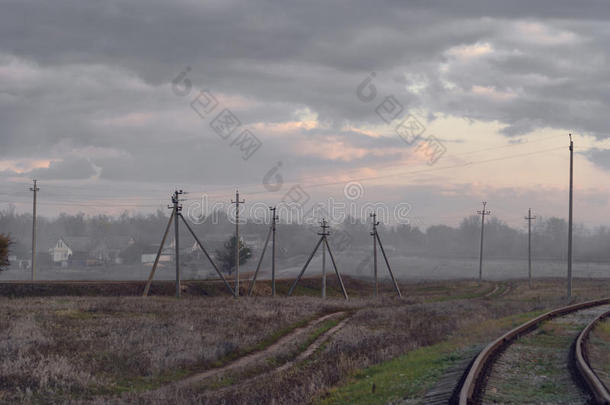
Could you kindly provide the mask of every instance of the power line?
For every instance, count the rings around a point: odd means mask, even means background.
[[[308,188],[323,187],[341,184],[343,184],[348,181],[364,181],[373,180],[425,173],[452,169],[497,161],[507,160],[522,157],[530,156],[552,151],[563,149],[563,147],[555,147],[526,153],[518,154],[502,157],[462,163],[447,166],[415,170],[407,171],[384,175],[355,178],[350,178],[345,180],[319,183],[309,183],[301,181],[304,178],[299,178],[299,179],[289,183],[294,185],[298,184]],[[249,194],[268,194],[268,191],[262,191],[248,191]],[[221,191],[224,189],[212,189],[212,192]],[[248,183],[252,185],[256,183]]]
[[[556,150],[563,149],[563,147],[556,147],[536,151],[495,158],[481,160],[462,163],[440,167],[426,168],[415,170],[404,171],[382,175],[356,178],[351,178],[347,180],[318,183],[308,183],[301,181],[306,178],[304,177],[287,184],[299,184],[307,188],[326,187],[345,183],[347,181],[367,181],[388,178],[421,174],[453,169],[498,161],[513,159],[521,157],[531,156]],[[69,206],[93,208],[100,207],[94,200],[90,202],[78,200],[74,202],[63,201],[44,200],[38,204],[49,206]],[[123,207],[128,208],[158,208],[164,204],[160,201],[159,204],[119,203],[103,203],[104,207],[117,208]],[[221,191],[224,189],[212,189],[200,193],[212,197],[222,198],[222,194],[209,194]],[[254,190],[248,193],[254,195],[268,194],[268,191]],[[11,195],[7,193],[0,193],[0,195],[7,195],[14,198],[25,198],[25,196]],[[2,202],[13,203],[22,203],[22,201],[5,201]],[[155,200],[155,198],[143,198],[138,199]],[[249,183],[252,184],[260,185],[257,183]],[[139,197],[133,197],[134,199]]]

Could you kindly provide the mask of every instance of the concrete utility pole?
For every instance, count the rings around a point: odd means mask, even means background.
[[[574,184],[574,143],[572,140],[572,134],[570,134],[570,205],[568,219],[568,287],[568,298],[572,298],[572,208]]]
[[[239,268],[240,250],[239,227],[239,205],[245,203],[245,199],[240,201],[239,196],[239,192],[236,188],[236,197],[235,201],[231,201],[232,204],[236,204],[235,223],[236,226],[235,231],[235,269],[236,273],[235,286],[235,290],[234,295],[236,298],[239,297]]]
[[[482,273],[483,251],[484,229],[484,224],[485,216],[490,214],[490,211],[486,210],[486,206],[487,202],[483,200],[482,205],[483,203],[483,209],[479,211],[476,212],[481,215],[482,219],[481,226],[480,252],[479,269],[479,281],[482,281]]]
[[[33,212],[32,235],[32,245],[31,268],[31,280],[34,281],[35,279],[35,273],[36,251],[36,227],[37,205],[37,193],[40,189],[37,186],[37,181],[35,178],[33,181],[33,187],[29,190],[33,192]]]
[[[147,297],[157,267],[163,251],[164,246],[173,221],[176,229],[176,259],[179,259],[179,252],[178,229],[177,219],[180,218],[183,222],[187,229],[193,237],[198,245],[205,255],[220,278],[224,283],[232,296],[234,291],[223,275],[219,268],[214,262],[202,243],[181,213],[182,207],[178,204],[179,200],[178,195],[183,194],[182,190],[175,192],[172,196],[172,205],[168,206],[172,211],[166,227],[154,262],[143,292],[143,297]],[[176,261],[176,292],[178,298],[180,294],[179,264]]]
[[[376,298],[378,295],[378,279],[377,256],[377,226],[379,223],[376,219],[376,213],[371,213],[370,215],[373,219],[373,230],[370,234],[373,238],[373,250],[374,254],[373,256],[374,278],[374,297]]]
[[[148,296],[151,284],[163,250],[165,242],[169,233],[170,228],[174,218],[176,215],[172,205],[172,212],[169,219],[163,235],[160,245],[158,249],[157,254],[147,281],[143,294],[144,297]]]
[[[180,298],[181,293],[180,288],[180,277],[179,254],[179,218],[181,214],[182,207],[179,203],[179,196],[184,193],[182,190],[176,190],[172,196],[172,200],[173,206],[167,207],[173,209],[174,217],[175,239],[175,256],[176,278],[175,285],[176,283],[176,298]]]
[[[341,276],[339,272],[332,252],[328,243],[327,237],[329,234],[327,223],[324,219],[321,223],[322,231],[317,234],[321,236],[314,248],[301,271],[292,285],[288,292],[288,296],[291,296],[298,283],[302,277],[320,245],[324,244],[327,249],[340,286],[345,299],[348,300],[348,295],[343,282]],[[325,288],[325,281],[323,281],[323,288]]]
[[[533,287],[532,286],[532,276],[531,255],[531,221],[537,217],[533,216],[533,218],[531,214],[531,209],[528,209],[528,214],[525,218],[528,222],[528,268],[529,288]]]
[[[276,229],[276,222],[277,218],[275,214],[277,208],[274,207],[270,208],[272,214],[272,222],[269,228],[265,242],[263,247],[261,253],[259,260],[248,290],[247,295],[251,297],[253,290],[259,271],[261,267],[266,250],[271,237],[273,234],[272,261],[272,296],[275,297],[275,251]]]
[[[322,298],[326,298],[326,265],[325,267],[326,259],[326,247],[324,242],[322,245],[322,290],[321,294]],[[324,219],[322,219],[321,224],[321,232],[317,233],[324,238],[329,235],[327,221]]]
[[[374,253],[374,266],[375,288],[375,298],[378,294],[378,282],[377,259],[377,244],[378,244],[387,267],[393,283],[395,289],[398,297],[402,297],[399,287],[393,273],[378,232],[377,227],[380,223],[376,219],[376,213],[369,214],[373,219],[373,230],[371,233],[374,239],[373,243]]]
[[[270,208],[272,215],[272,297],[275,297],[276,293],[275,272],[275,267],[276,245],[276,222],[278,218],[276,215],[276,207]]]

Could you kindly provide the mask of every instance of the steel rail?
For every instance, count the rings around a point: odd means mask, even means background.
[[[583,309],[610,303],[610,297],[607,298],[585,302],[564,307],[550,311],[531,320],[515,328],[496,339],[483,349],[475,359],[459,391],[459,405],[471,405],[476,403],[476,397],[480,390],[480,386],[484,379],[486,370],[492,362],[495,356],[510,342],[524,333],[535,328],[542,322],[555,317],[560,316]]]
[[[607,311],[596,318],[583,329],[577,338],[574,350],[575,350],[575,359],[576,367],[580,375],[593,395],[597,404],[606,405],[610,405],[610,393],[607,388],[596,373],[592,369],[588,361],[588,354],[586,348],[586,344],[590,333],[596,324],[605,318],[610,316],[610,311]]]

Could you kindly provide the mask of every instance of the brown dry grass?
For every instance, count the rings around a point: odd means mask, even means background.
[[[217,363],[254,347],[273,335],[315,315],[336,311],[342,307],[340,303],[326,303],[310,298],[300,298],[292,300],[213,298],[209,299],[195,298],[180,300],[165,298],[70,298],[44,298],[0,299],[0,401],[36,400],[42,398],[90,397],[97,393],[146,388],[194,371],[211,367]]]
[[[455,333],[507,315],[560,306],[563,284],[559,281],[550,280],[537,283],[534,290],[529,290],[524,282],[512,282],[508,295],[480,298],[495,287],[488,282],[481,285],[469,281],[404,284],[403,294],[412,298],[399,300],[386,296],[376,301],[366,298],[321,300],[311,297],[234,299],[189,297],[181,300],[159,297],[144,299],[137,297],[67,297],[0,299],[0,402],[65,402],[69,399],[88,402],[145,403],[307,403],[357,370],[392,358],[415,348],[440,342]],[[148,394],[148,390],[215,366],[252,350],[259,349],[309,318],[345,309],[352,314],[346,325],[308,359],[280,373],[268,373],[252,381],[252,370],[240,370],[229,385],[217,390],[207,385],[165,391],[164,395]],[[609,289],[610,281],[579,280],[574,290],[580,299],[605,295]],[[290,360],[299,341],[283,350],[271,364]],[[494,338],[497,331],[479,330],[476,339]],[[256,364],[258,371],[267,373],[271,368]]]

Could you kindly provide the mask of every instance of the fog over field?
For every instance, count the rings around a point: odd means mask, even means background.
[[[62,215],[54,219],[39,218],[38,278],[54,280],[139,280],[147,279],[156,252],[168,219],[163,212],[147,216],[95,217]],[[458,227],[434,226],[423,229],[409,225],[379,226],[379,234],[392,267],[398,277],[403,280],[478,278],[480,239],[480,217],[472,216],[463,219]],[[486,219],[484,253],[484,277],[490,279],[513,279],[528,277],[527,248],[527,231],[510,227],[497,218]],[[372,277],[373,262],[371,224],[350,218],[345,222],[331,225],[329,242],[341,273],[367,278]],[[532,234],[533,277],[564,277],[566,272],[567,224],[563,219],[539,217],[533,225]],[[285,224],[280,220],[277,229],[277,277],[293,278],[299,273],[317,242],[319,228],[311,224]],[[591,229],[579,225],[575,233],[574,277],[610,277],[610,229],[603,227]],[[18,260],[29,258],[29,215],[5,211],[0,214],[0,227],[8,230],[15,243],[11,251],[19,259],[0,275],[1,280],[27,280],[30,276],[29,268],[19,268]],[[213,256],[233,234],[235,228],[232,219],[219,213],[191,226]],[[183,279],[217,278],[210,263],[202,256],[191,235],[181,227],[181,266]],[[242,272],[251,273],[255,271],[269,227],[262,220],[246,219],[240,226],[240,237],[252,252],[252,257],[240,266]],[[77,254],[70,260],[53,260],[52,250],[59,240],[87,242],[86,251]],[[171,233],[163,254],[167,257],[155,275],[158,280],[175,278],[173,238]],[[319,248],[305,275],[319,275],[321,271],[321,251]],[[261,266],[260,278],[270,278],[271,255],[269,247]],[[390,277],[379,252],[380,277]],[[329,259],[327,270],[332,271]],[[148,262],[142,262],[148,253]]]

